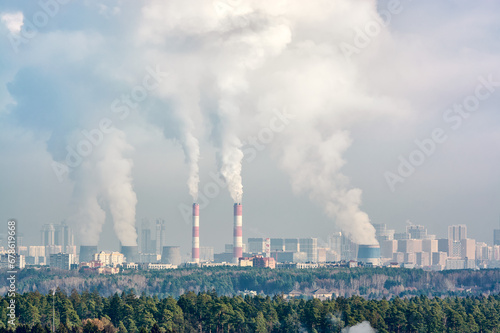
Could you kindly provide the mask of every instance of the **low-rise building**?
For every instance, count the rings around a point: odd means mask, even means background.
[[[265,258],[261,256],[255,256],[252,258],[253,262],[253,267],[268,268],[274,269],[276,267],[276,263],[274,259],[275,258],[269,257],[271,258]]]

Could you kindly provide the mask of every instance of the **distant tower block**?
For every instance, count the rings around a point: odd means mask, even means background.
[[[195,203],[193,205],[193,221],[192,242],[192,258],[193,262],[198,263],[199,263],[199,204]]]
[[[233,257],[233,261],[238,264],[238,259],[242,257],[242,207],[241,203],[235,203],[234,206],[234,236]]]

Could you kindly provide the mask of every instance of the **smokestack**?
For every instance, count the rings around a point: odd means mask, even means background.
[[[88,262],[94,259],[94,254],[97,253],[98,253],[97,246],[88,246],[82,245],[80,246],[79,261],[82,262]]]
[[[125,256],[127,264],[128,263],[135,263],[139,261],[139,257],[138,246],[121,246],[121,253]]]
[[[199,204],[195,203],[193,205],[193,221],[192,242],[192,258],[193,262],[198,263],[199,263]]]
[[[238,259],[242,257],[242,207],[241,203],[235,203],[234,206],[234,234],[233,257],[233,261],[238,264]]]

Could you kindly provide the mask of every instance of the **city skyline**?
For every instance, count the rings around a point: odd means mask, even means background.
[[[182,244],[178,241],[167,241],[168,227],[165,218],[140,218],[137,225],[139,249],[141,253],[154,253],[161,254],[161,248],[164,246],[180,246],[184,255],[191,253],[191,243]],[[63,220],[61,223],[44,224],[39,231],[31,231],[34,233],[42,234],[42,240],[29,243],[31,245],[63,245],[63,249],[68,245],[81,245],[73,231]],[[61,228],[65,228],[71,230],[71,240],[67,243],[56,242],[54,238],[51,243],[44,243],[43,237],[46,228],[51,226],[56,229]],[[213,239],[207,239],[203,236],[204,231],[202,226],[199,230],[200,240],[200,247],[211,247],[220,252],[224,250],[225,244],[232,244],[232,236],[220,244]],[[243,240],[247,246],[249,238],[292,238],[294,237],[301,238],[300,234],[291,234],[289,233],[285,236],[278,234],[266,234],[262,232],[256,232],[251,226],[249,229],[250,236],[243,233]],[[465,238],[471,238],[489,245],[500,245],[500,223],[499,226],[493,228],[490,239],[477,239],[473,237],[459,237],[459,240]],[[391,230],[394,235],[408,233],[408,229],[412,227],[423,227],[428,233],[428,226],[421,224],[414,224],[408,219],[401,228]],[[321,236],[308,233],[307,237],[317,238],[320,246],[324,246],[328,245],[329,239],[335,232],[342,231],[335,228],[326,236]],[[440,233],[432,234],[428,234],[438,239],[450,239],[450,228],[461,225],[448,225]],[[99,249],[106,251],[119,251],[120,247],[119,243],[109,245],[109,238],[105,245],[98,245]],[[150,241],[146,247],[148,250],[144,251],[144,232],[146,228],[149,232]],[[27,244],[25,234],[21,231],[22,245]],[[374,224],[378,236],[379,229],[377,229],[379,225],[388,225],[385,223],[378,224]],[[160,246],[156,244],[156,239],[162,239]],[[161,227],[161,234],[157,232],[159,224]],[[189,230],[190,242],[192,230]],[[232,230],[233,224],[228,227]],[[466,227],[468,224],[461,224]],[[245,231],[245,224],[242,231]],[[227,233],[227,229],[222,231]],[[173,238],[178,239],[179,237]]]

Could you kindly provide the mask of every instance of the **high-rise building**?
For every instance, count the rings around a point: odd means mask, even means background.
[[[55,225],[54,226],[54,245],[60,245],[65,249],[70,246],[74,246],[74,237],[72,229],[67,225],[65,224],[67,223],[62,222],[61,224]]]
[[[231,255],[234,251],[234,244],[225,244],[225,249],[224,253],[231,253]]]
[[[270,248],[271,252],[278,251],[284,251],[285,249],[285,243],[283,238],[271,238],[270,242]]]
[[[416,225],[412,224],[406,226],[406,233],[410,235],[410,239],[427,239],[427,230],[424,226],[420,225]]]
[[[74,246],[74,237],[72,229],[67,225],[63,222],[60,224],[46,224],[42,226],[41,235],[41,241],[43,246],[61,246],[64,250],[69,246]]]
[[[46,224],[42,226],[41,235],[41,241],[43,246],[55,245],[55,232],[54,225],[52,224]]]
[[[58,268],[60,269],[69,270],[71,269],[71,265],[75,263],[75,256],[72,254],[56,253],[58,254],[50,254],[50,267]]]
[[[379,243],[386,240],[393,240],[394,238],[395,230],[391,229],[387,229],[387,225],[385,224],[373,224],[374,227],[376,231],[376,237],[379,242]]]
[[[298,252],[300,252],[299,238],[292,238],[290,239],[285,239],[285,251]]]
[[[394,253],[398,252],[398,241],[396,240],[385,240],[380,242],[380,245],[381,257],[386,259],[389,258],[393,258]]]
[[[451,257],[461,257],[461,251],[462,247],[461,244],[461,240],[467,239],[467,229],[466,225],[453,225],[448,227],[448,255]]]
[[[349,237],[344,234],[342,234],[341,241],[341,260],[349,261],[350,260],[357,260],[358,252],[358,247],[356,243],[352,241]]]
[[[214,247],[209,247],[205,246],[207,247],[200,247],[200,261],[202,262],[213,261],[214,259]],[[232,252],[232,247],[231,249],[231,254]]]
[[[155,240],[156,254],[162,254],[163,249],[167,244],[167,239],[166,241],[167,235],[166,224],[165,220],[161,219],[156,219],[155,234]]]
[[[265,250],[265,240],[262,238],[248,238],[248,252],[251,253],[256,254],[263,253]]]
[[[330,250],[338,254],[339,258],[341,256],[342,240],[342,234],[339,230],[339,232],[335,232],[330,235],[328,239],[329,245]]]
[[[500,245],[500,229],[494,229],[493,238],[493,245]]]
[[[318,260],[318,253],[317,238],[300,238],[299,243],[300,241],[300,246],[301,252],[305,252],[307,255],[307,261],[312,262],[317,262]]]
[[[459,241],[467,238],[467,229],[466,225],[453,225],[448,227],[448,240]]]
[[[151,253],[156,252],[156,247],[152,247],[152,241],[150,225],[148,220],[144,219],[141,224],[140,249],[142,254],[143,253]]]
[[[477,258],[475,257],[476,251],[476,241],[473,239],[463,239],[460,241],[461,245],[461,258],[463,259],[474,260]]]
[[[140,252],[146,254],[146,253],[153,254],[162,255],[163,247],[166,246],[166,225],[164,220],[160,219],[156,219],[152,227],[149,219],[143,219],[141,223],[141,231],[139,240],[140,248]]]
[[[398,240],[398,252],[409,253],[422,252],[422,240],[420,239],[408,239],[406,240]]]
[[[486,243],[482,242],[476,242],[476,252],[475,254],[476,260],[480,261],[484,261],[489,259],[488,252],[488,246]]]
[[[422,241],[422,251],[427,253],[438,252],[438,240],[436,239],[425,239],[423,240]]]
[[[399,240],[410,239],[410,234],[409,234],[406,232],[402,232],[400,233],[396,233],[394,234],[394,238],[395,240]]]
[[[444,239],[444,238],[442,239],[438,239],[438,252],[444,252],[448,253],[449,251],[449,244],[448,239]]]

